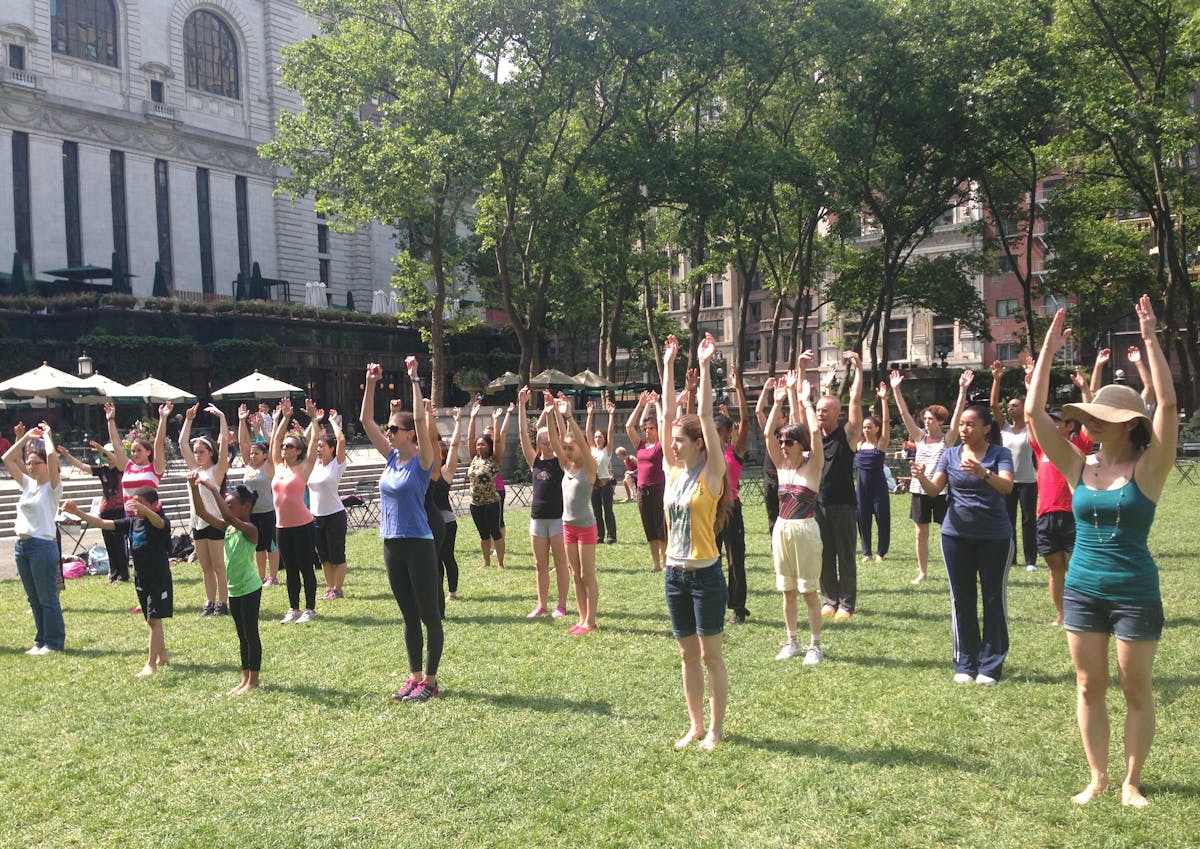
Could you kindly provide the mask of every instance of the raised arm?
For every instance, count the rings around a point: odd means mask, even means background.
[[[1080,390],[1081,400],[1086,403],[1091,403],[1093,396],[1089,382],[1081,366],[1077,366],[1069,374],[1072,383]]]
[[[187,469],[194,469],[198,466],[195,457],[190,447],[190,433],[192,424],[199,409],[199,402],[185,411],[185,419],[178,438],[178,449]]]
[[[823,470],[824,461],[823,442],[812,396],[812,386],[809,380],[805,379],[801,381],[799,393],[799,403],[803,408],[806,422],[810,435],[811,446],[808,464],[811,470],[811,480],[819,480]]]
[[[216,466],[214,475],[216,480],[224,480],[230,463],[229,448],[229,428],[224,412],[211,403],[207,406],[206,411],[218,417],[220,432],[217,451]]]
[[[588,434],[594,433],[594,411],[595,405],[593,401],[589,400],[585,404],[586,413],[584,431]]]
[[[903,395],[901,387],[903,380],[903,375],[897,370],[892,370],[890,374],[890,383],[898,410],[910,440],[916,442],[923,437],[923,430],[911,415]]]
[[[789,418],[790,423],[799,423],[801,413],[799,401],[799,373],[795,370],[788,370],[784,378],[784,382],[788,402]]]
[[[560,427],[565,421],[565,426],[570,432],[580,450],[585,479],[595,484],[598,468],[597,462],[588,446],[587,436],[581,429],[571,413],[570,400],[560,393],[556,409],[560,422]]]
[[[966,407],[969,388],[972,384],[974,379],[974,370],[966,369],[959,377],[959,392],[949,426],[945,436],[946,446],[954,446],[959,438],[959,421]]]
[[[252,416],[246,404],[241,404],[238,408],[238,438],[239,452],[245,462],[249,456],[252,444],[249,423]]]
[[[786,387],[778,386],[772,390],[773,402],[769,413],[765,419],[763,425],[767,453],[776,468],[783,468],[787,465],[785,456],[773,434],[783,423],[783,404],[787,394]],[[763,395],[767,394],[766,388],[764,387]]]
[[[1150,373],[1151,382],[1157,401],[1152,422],[1151,441],[1144,454],[1145,473],[1138,475],[1138,485],[1147,496],[1154,500],[1160,496],[1176,456],[1178,437],[1178,417],[1176,393],[1168,364],[1158,339],[1156,317],[1149,295],[1143,295],[1135,306]]]
[[[481,407],[481,402],[477,399],[472,402],[472,404],[469,415],[467,432],[468,452],[468,456],[472,457],[476,456],[477,431],[475,421]]]
[[[159,406],[159,419],[153,446],[153,456],[152,463],[155,473],[161,478],[166,472],[167,461],[166,446],[167,422],[173,411],[174,405],[170,401]],[[114,448],[120,446],[122,454],[117,457],[123,456],[124,452],[123,445],[120,441],[114,441]]]
[[[764,383],[756,403],[755,413],[760,427],[765,435],[769,438],[772,432],[767,430],[768,417],[766,412],[768,408],[768,404],[773,401],[774,391],[776,384],[775,378],[768,378]]]
[[[531,469],[537,456],[530,439],[528,425],[527,406],[530,395],[530,387],[524,386],[518,392],[519,442],[524,458]]]
[[[862,362],[858,353],[854,351],[847,351],[843,355],[850,363],[854,371],[847,414],[847,431],[852,434],[861,434],[862,424],[864,418],[862,401],[864,385],[864,376]],[[852,448],[856,443],[856,439],[851,439],[850,444]]]
[[[747,450],[751,427],[748,407],[742,381],[734,368],[731,374],[730,381],[734,392],[739,414],[739,420],[734,441],[734,451],[740,457],[744,457]]]
[[[1071,333],[1071,329],[1065,327],[1065,310],[1060,309],[1056,313],[1046,334],[1041,353],[1035,364],[1025,403],[1025,419],[1039,446],[1073,489],[1081,474],[1085,460],[1081,452],[1058,429],[1046,410],[1051,370],[1055,356],[1066,342]]]
[[[336,459],[339,465],[344,465],[346,461],[346,440],[344,432],[342,428],[342,418],[336,409],[331,409],[328,414],[328,420],[333,431],[336,444]]]
[[[616,404],[612,401],[607,401],[605,407],[608,417],[606,433],[606,447],[611,456],[615,449],[613,441],[615,436],[616,414]]]
[[[406,371],[411,388],[414,411],[415,426],[417,430],[419,463],[422,469],[431,470],[438,458],[437,434],[436,427],[430,430],[430,416],[427,407],[428,403],[423,397],[418,372],[418,359],[411,355],[405,358]]]
[[[273,422],[273,430],[270,443],[270,455],[271,461],[275,466],[285,463],[282,453],[282,443],[287,433],[288,426],[292,416],[291,398],[283,398],[280,403]]]
[[[559,396],[563,401],[565,413],[560,410],[559,401],[546,390],[545,395],[546,424],[552,452],[559,462],[565,466],[567,462],[567,458],[563,443],[563,436],[566,431],[566,425],[562,418],[570,415],[570,405],[563,394],[559,392]]]
[[[16,439],[3,456],[3,462],[10,475],[15,482],[22,484],[25,476],[24,461],[24,446],[33,436],[33,430],[17,429],[15,433]]]
[[[116,412],[113,404],[105,404],[104,409],[106,420],[106,425],[109,441],[113,446],[113,452],[118,468],[124,469],[128,460],[116,422]],[[160,426],[163,421],[160,415]]]
[[[49,481],[52,488],[57,489],[61,482],[61,468],[58,454],[54,443],[53,432],[49,424],[44,421],[39,424],[47,458],[46,462],[49,473]]]
[[[507,407],[498,429],[493,429],[493,456],[498,467],[502,466],[505,453],[505,446],[507,442],[507,435],[509,428],[512,415],[515,409],[514,405],[510,402]]]
[[[713,392],[710,365],[716,351],[716,345],[711,334],[706,333],[697,350],[697,357],[700,373],[700,379],[697,391],[698,412],[706,450],[706,458],[704,472],[706,486],[720,498],[723,494],[726,463],[719,436],[713,416]]]
[[[310,418],[309,424],[305,432],[305,439],[307,443],[307,452],[304,458],[295,467],[294,472],[307,482],[319,459],[317,438],[321,433],[321,427],[320,423],[324,416],[324,410],[318,409],[310,399],[306,399],[306,411]],[[399,402],[392,401],[393,406]]]
[[[61,459],[65,459],[66,461],[80,470],[90,474],[92,469],[91,465],[73,456],[65,446],[58,446],[57,450]]]
[[[646,390],[639,394],[638,401],[628,418],[625,426],[627,437],[635,450],[642,440],[638,429],[643,411],[646,405],[649,394]]]
[[[1102,348],[1097,353],[1095,362],[1090,381],[1090,388],[1093,395],[1100,389],[1103,384],[1103,378],[1104,368],[1111,358],[1111,349],[1107,348]]]
[[[453,427],[449,442],[446,461],[441,468],[441,478],[452,483],[456,473],[459,460],[460,430],[461,408],[456,407],[453,411]]]
[[[1127,350],[1127,359],[1134,365],[1143,388],[1141,393],[1143,402],[1148,408],[1156,403],[1156,395],[1152,378],[1147,368],[1138,346],[1129,346]]]
[[[888,385],[884,382],[880,382],[878,386],[876,394],[880,400],[881,410],[881,429],[876,441],[876,447],[881,451],[886,452],[888,448],[890,440],[890,415],[888,399]]]
[[[1006,367],[997,359],[991,364],[992,382],[989,397],[989,405],[992,417],[1003,425],[1005,418],[1005,411],[1001,396],[1001,384]]]
[[[386,458],[390,456],[391,446],[374,418],[374,401],[377,383],[382,379],[382,367],[377,363],[367,363],[364,382],[364,393],[360,410],[360,416],[361,426],[368,439],[379,454]],[[278,433],[278,421],[275,428]]]
[[[664,344],[663,357],[662,410],[659,425],[659,439],[664,449],[664,453],[670,452],[671,456],[667,460],[670,465],[675,465],[675,459],[673,450],[669,448],[670,438],[669,430],[673,425],[678,415],[677,399],[674,383],[674,363],[678,353],[679,345],[677,338],[671,333]]]
[[[87,525],[107,531],[111,531],[115,530],[115,524],[113,520],[104,519],[96,515],[85,512],[72,500],[68,500],[61,505],[63,512],[74,516]]]
[[[211,483],[202,480],[196,470],[187,474],[188,485],[197,516],[206,523],[220,530],[224,530],[228,523],[223,517],[216,515],[209,511],[200,493],[199,488],[202,483]],[[219,489],[215,489],[218,503],[222,502]]]

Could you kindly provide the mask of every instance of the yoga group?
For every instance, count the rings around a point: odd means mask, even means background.
[[[853,376],[844,421],[839,398],[808,383],[812,352],[801,352],[794,370],[764,386],[752,421],[742,386],[733,379],[738,417],[715,407],[710,367],[717,346],[706,334],[682,394],[666,379],[661,394],[643,393],[625,425],[634,452],[613,449],[615,406],[607,404],[608,429],[593,431],[594,406],[589,402],[582,430],[569,398],[545,392],[540,416],[531,428],[529,388],[478,433],[479,403],[467,417],[469,497],[484,566],[505,566],[503,454],[510,420],[517,413],[519,444],[533,481],[529,529],[536,571],[536,602],[528,617],[566,617],[572,585],[579,617],[567,632],[582,638],[600,627],[596,548],[617,541],[613,496],[618,479],[635,492],[652,570],[663,573],[667,614],[680,653],[688,729],[675,745],[710,750],[720,743],[730,686],[723,650],[723,631],[748,619],[745,530],[738,487],[754,420],[765,434],[764,489],[777,591],[781,592],[785,639],[775,659],[814,666],[824,661],[823,621],[849,622],[856,612],[858,562],[883,562],[890,546],[889,396],[905,426],[910,457],[910,517],[914,525],[919,585],[928,578],[930,525],[937,522],[950,591],[952,680],[956,684],[997,685],[1008,653],[1007,580],[1014,564],[1035,572],[1039,553],[1046,562],[1055,624],[1064,630],[1077,678],[1077,717],[1091,776],[1074,802],[1089,803],[1107,789],[1110,728],[1106,702],[1109,642],[1113,636],[1125,702],[1123,804],[1145,806],[1139,780],[1155,731],[1151,670],[1164,622],[1157,570],[1146,541],[1175,455],[1178,425],[1174,389],[1148,296],[1135,303],[1144,350],[1130,349],[1143,375],[1144,391],[1074,378],[1082,399],[1054,410],[1047,407],[1051,367],[1070,334],[1062,309],[1055,315],[1038,358],[1025,357],[1025,397],[1000,398],[1004,366],[993,364],[990,399],[972,403],[973,372],[962,373],[953,412],[937,403],[911,415],[896,371],[874,391],[880,415],[863,414],[863,367],[857,352],[843,354]],[[219,438],[190,437],[199,404],[188,410],[177,441],[188,470],[192,533],[205,584],[204,616],[233,618],[240,646],[242,679],[229,693],[238,696],[259,687],[261,591],[284,569],[289,601],[283,625],[316,620],[317,562],[325,573],[327,602],[344,597],[346,516],[336,490],[347,459],[340,417],[306,401],[307,429],[295,424],[287,398],[274,409],[238,410],[238,439],[247,470],[241,483],[228,483],[230,429],[218,407]],[[60,456],[100,477],[104,493],[97,516],[68,501],[60,509],[104,530],[114,581],[129,580],[126,539],[141,611],[151,632],[143,677],[169,662],[162,623],[174,613],[168,554],[172,531],[156,493],[165,472],[167,405],[161,406],[157,439],[121,444],[112,408],[107,409],[111,444],[97,447],[106,462],[91,468],[55,446],[48,426],[21,429],[2,459],[21,489],[16,560],[37,628],[31,655],[53,654],[65,646],[65,626],[57,595],[56,515],[61,505]],[[362,431],[386,462],[378,482],[384,568],[403,621],[409,676],[390,699],[418,703],[438,698],[446,603],[457,600],[456,521],[449,494],[458,466],[461,416],[455,409],[452,434],[443,440],[432,404],[422,398],[415,357],[406,359],[412,400],[391,400],[384,428],[375,421],[374,398],[383,369],[367,364],[361,412]],[[664,374],[673,375],[680,344],[670,335],[663,349]],[[807,614],[808,640],[799,641],[800,599]]]

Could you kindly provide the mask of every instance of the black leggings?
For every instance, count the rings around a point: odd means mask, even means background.
[[[445,524],[445,534],[440,546],[438,554],[439,601],[444,619],[445,598],[440,591],[440,587],[444,579],[447,588],[450,593],[457,593],[459,577],[459,569],[456,558],[455,551],[458,522],[454,521]]]
[[[314,566],[316,561],[315,540],[315,524],[311,522],[306,525],[278,529],[277,541],[280,557],[280,564],[286,575],[286,584],[290,607],[299,610],[301,583],[303,583],[306,609],[314,609],[316,600],[316,578]]]
[[[610,478],[606,480],[598,481],[592,492],[591,504],[597,525],[598,541],[616,540],[616,524],[613,506],[614,480]]]
[[[723,545],[728,553],[728,608],[744,617],[750,612],[746,609],[747,585],[745,565],[746,553],[744,518],[740,498],[732,502],[732,509],[722,532],[716,539],[719,554]]]
[[[102,536],[109,561],[109,581],[130,581],[130,574],[127,536],[121,532],[103,530]],[[100,519],[122,519],[126,517],[125,510],[121,509],[101,512]]]
[[[1036,541],[1037,515],[1037,483],[1014,483],[1012,490],[1005,498],[1010,525],[1013,529],[1014,540],[1017,536],[1017,509],[1019,504],[1021,510],[1020,535],[1020,545],[1025,559],[1024,564],[1036,564],[1038,559]],[[1017,564],[1016,554],[1017,548],[1014,544],[1012,564]]]
[[[259,615],[261,603],[262,589],[261,587],[246,595],[229,597],[229,610],[234,622],[239,642],[242,669],[246,671],[259,672],[261,667],[262,647],[259,632]]]
[[[438,601],[440,590],[437,566],[437,556],[434,540],[418,538],[386,538],[384,542],[384,561],[389,583],[403,618],[405,629],[405,643],[411,672],[424,671],[427,676],[436,676],[444,644],[444,634]],[[428,656],[426,664],[422,665],[424,638],[422,627],[428,632]]]

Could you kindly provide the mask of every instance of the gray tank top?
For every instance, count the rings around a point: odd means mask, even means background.
[[[271,484],[271,480],[266,474],[263,468],[255,470],[247,465],[242,483],[250,489],[256,492],[258,497],[252,510],[253,514],[261,514],[274,511],[273,497]]]
[[[563,504],[563,523],[577,527],[589,527],[595,525],[596,521],[591,507],[592,483],[584,479],[582,471],[576,476],[564,468],[562,482]]]

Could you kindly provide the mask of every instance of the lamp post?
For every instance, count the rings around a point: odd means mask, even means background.
[[[81,378],[88,378],[94,375],[94,363],[91,357],[84,350],[77,359],[77,375]]]

